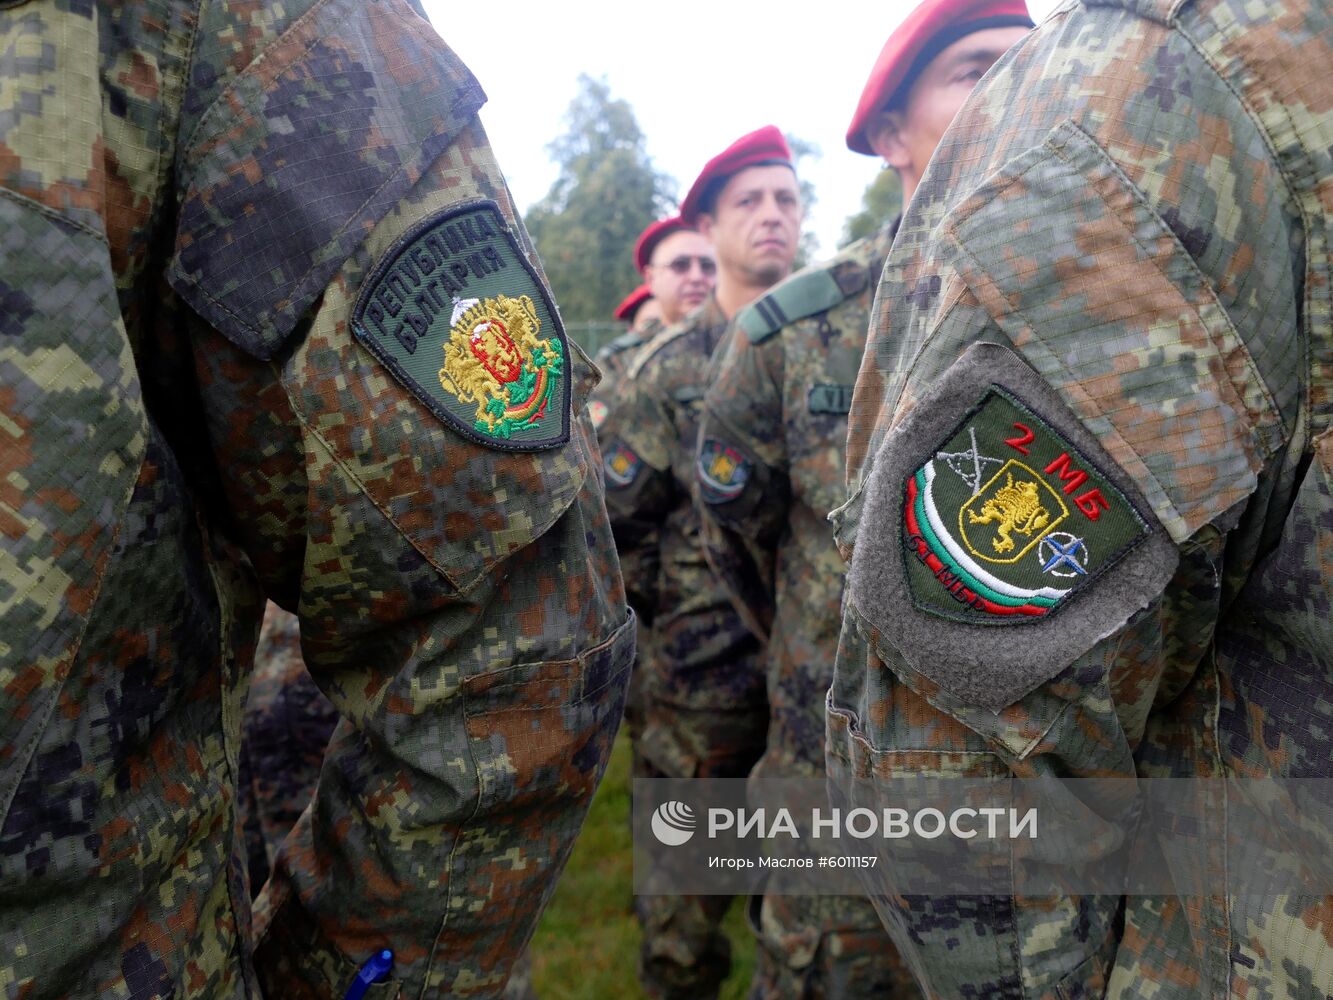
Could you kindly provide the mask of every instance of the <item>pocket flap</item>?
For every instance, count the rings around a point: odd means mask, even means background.
[[[273,356],[346,258],[358,248],[379,219],[398,202],[483,105],[486,96],[472,74],[404,0],[325,0],[300,19],[221,94],[199,123],[182,154],[178,187],[184,194],[168,281],[196,312],[244,350],[263,360]]]

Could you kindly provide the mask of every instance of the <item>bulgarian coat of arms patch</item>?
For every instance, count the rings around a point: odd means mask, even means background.
[[[494,202],[479,202],[437,214],[402,236],[367,280],[353,312],[353,334],[434,414],[466,438],[488,447],[529,451],[562,446],[569,438],[568,341],[544,284],[523,254]]]

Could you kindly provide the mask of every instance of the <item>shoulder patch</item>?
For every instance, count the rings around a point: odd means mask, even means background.
[[[617,439],[609,445],[604,456],[603,465],[608,488],[623,489],[633,484],[643,465],[642,459],[628,446]]]
[[[830,309],[864,289],[869,281],[865,268],[836,265],[832,262],[805,270],[791,276],[738,313],[735,321],[751,343],[761,343],[786,325]]]
[[[548,292],[517,243],[495,203],[484,200],[430,216],[400,238],[366,280],[353,311],[352,332],[410,392],[460,435],[484,446],[515,451],[534,451],[562,446],[569,438],[570,391],[567,338]]]
[[[701,497],[705,503],[712,505],[730,502],[742,494],[750,478],[751,468],[749,461],[739,450],[715,439],[709,438],[703,442],[697,458],[696,471]]]
[[[1010,350],[992,343],[971,346],[889,433],[871,465],[848,585],[848,602],[914,669],[968,703],[999,711],[1058,673],[1160,594],[1176,568],[1178,553],[1135,482],[1114,461],[1059,394]]]
[[[1149,533],[1146,521],[1124,494],[1079,450],[1005,389],[992,385],[938,450],[906,479],[902,523],[907,555],[907,577],[916,606],[930,613],[977,623],[1009,624],[1021,616],[1040,617],[1054,612],[1078,587],[1093,581]]]

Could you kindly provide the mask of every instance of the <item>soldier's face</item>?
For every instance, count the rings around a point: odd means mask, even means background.
[[[906,101],[901,110],[882,111],[869,125],[867,136],[874,151],[898,171],[903,180],[905,202],[909,199],[949,125],[985,72],[1013,45],[1024,37],[1029,29],[1022,27],[1001,27],[982,30],[965,36],[946,48],[929,63],[910,88]]]
[[[644,276],[655,301],[659,302],[663,322],[669,325],[677,322],[705,300],[715,283],[717,263],[712,243],[700,233],[692,231],[678,231],[661,240],[654,249]]]
[[[700,216],[700,230],[714,239],[721,267],[738,273],[747,285],[769,287],[790,273],[797,250],[803,211],[797,179],[789,167],[781,165],[748,167],[730,178],[717,196],[713,212]]]

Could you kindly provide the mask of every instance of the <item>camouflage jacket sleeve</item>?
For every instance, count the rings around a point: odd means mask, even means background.
[[[1310,71],[1264,66],[1263,49],[1328,50],[1327,9],[1296,2],[1259,22],[1238,24],[1226,3],[1066,5],[1001,62],[955,120],[919,189],[886,270],[854,401],[849,439],[852,500],[836,514],[839,542],[852,556],[842,638],[829,705],[829,771],[843,787],[915,773],[1006,783],[1013,777],[1205,777],[1327,768],[1326,749],[1296,747],[1330,702],[1316,665],[1329,649],[1321,559],[1299,540],[1332,529],[1327,462],[1312,440],[1328,428],[1328,321],[1302,314],[1303,280],[1328,281],[1301,262],[1328,254],[1320,236],[1304,225],[1330,172],[1308,150],[1329,91]],[[1278,908],[1242,917],[1238,901],[1213,897],[1190,908],[1154,897],[1066,896],[904,897],[872,877],[877,906],[930,996],[1096,997],[1149,983],[1154,996],[1234,996],[1235,980],[1297,989],[1304,959],[1281,936],[1306,937]],[[1077,865],[1103,865],[1111,844],[1088,841]],[[1308,716],[1291,717],[1286,684],[1307,690]],[[1301,764],[1262,751],[1279,733]],[[1279,684],[1263,665],[1276,654],[1290,670]]]
[[[600,431],[607,506],[630,600],[636,608],[655,608],[658,592],[659,548],[662,522],[679,501],[679,494],[672,468],[672,453],[677,437],[671,402],[652,379],[650,359],[642,369],[634,362],[614,389],[608,404],[608,413]]]
[[[313,803],[282,846],[255,909],[255,962],[266,996],[342,996],[359,964],[380,948],[395,952],[389,995],[497,995],[569,853],[618,722],[634,642],[594,464],[597,450],[585,403],[596,378],[590,363],[566,337],[475,113],[484,97],[474,79],[422,18],[402,1],[316,3],[240,74],[203,70],[234,55],[204,48],[187,106],[203,108],[178,159],[183,197],[171,284],[191,307],[175,317],[189,332],[219,486],[216,545],[238,545],[268,594],[299,613],[307,668],[340,713]],[[214,46],[230,34],[208,22],[199,37]],[[219,570],[225,605],[231,581]]]
[[[597,354],[595,359],[604,376],[589,401],[589,410],[603,450],[610,444],[606,427],[611,407],[638,349],[662,329],[662,323],[653,319],[641,330],[628,331],[604,346]],[[641,628],[651,626],[657,602],[657,584],[660,566],[660,530],[655,527],[644,527],[642,532],[618,551],[630,603],[638,615]],[[606,482],[614,486],[617,481],[614,476]]]
[[[779,335],[755,344],[742,327],[734,331],[713,359],[700,424],[696,465],[696,501],[700,512],[704,552],[741,618],[759,639],[767,641],[773,622],[776,544],[787,520],[790,485],[788,481],[783,416],[783,345]]]

